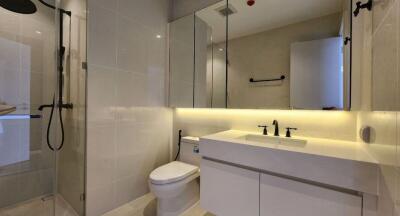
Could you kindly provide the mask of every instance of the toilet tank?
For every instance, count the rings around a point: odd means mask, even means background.
[[[186,136],[187,137],[182,137],[181,142],[181,146],[179,160],[180,161],[190,164],[198,166],[200,166],[200,158],[201,158],[199,154],[199,139],[198,137],[194,137]]]

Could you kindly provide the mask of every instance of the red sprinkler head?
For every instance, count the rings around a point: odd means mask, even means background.
[[[253,6],[255,4],[255,0],[247,0],[247,5],[249,6]]]

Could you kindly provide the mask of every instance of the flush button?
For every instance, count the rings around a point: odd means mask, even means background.
[[[197,145],[195,145],[193,149],[193,152],[197,154],[199,153],[199,146]]]

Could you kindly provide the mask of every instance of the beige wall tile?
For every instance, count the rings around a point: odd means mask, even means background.
[[[399,120],[397,111],[398,107],[397,103],[399,95],[398,86],[398,50],[399,50],[397,33],[399,30],[398,16],[399,4],[397,0],[385,0],[381,1],[374,1],[373,13],[372,14],[373,32],[365,28],[364,43],[364,51],[368,52],[368,45],[371,37],[372,51],[372,81],[369,74],[370,70],[368,66],[361,71],[362,87],[362,108],[358,118],[358,127],[369,126],[373,127],[372,139],[372,143],[365,145],[372,155],[374,155],[381,164],[381,179],[379,187],[380,195],[378,199],[378,216],[388,216],[397,215],[395,210],[396,206],[396,201],[399,197],[398,190],[399,186],[398,163],[399,128],[398,130]],[[369,106],[369,101],[372,101],[372,110],[393,110],[390,112],[382,112],[370,111]],[[368,64],[369,60],[368,55],[365,55],[362,64]],[[366,12],[363,16],[365,22],[369,15]],[[372,95],[370,98],[368,92],[371,88]]]
[[[373,94],[372,109],[380,111],[392,111],[398,109],[397,104],[398,91],[397,90],[398,83],[397,82],[397,74],[398,72],[397,67],[398,63],[397,52],[397,33],[398,23],[397,19],[398,7],[392,7],[389,11],[373,36],[372,47],[372,54],[373,58],[372,63],[372,90]]]
[[[380,0],[378,1],[373,1],[373,8],[372,12],[373,16],[373,31],[375,32],[382,23],[385,17],[386,15],[387,17],[388,11],[393,7],[394,3],[398,0]]]
[[[166,108],[167,52],[167,24],[168,0],[134,1],[120,0],[108,8],[109,2],[93,0],[89,2],[89,10],[92,17],[89,21],[89,44],[88,59],[89,63],[88,92],[88,139],[87,182],[88,188],[87,215],[99,215],[141,196],[149,191],[147,182],[150,172],[159,166],[169,161],[170,136],[172,124],[172,114],[170,109]]]

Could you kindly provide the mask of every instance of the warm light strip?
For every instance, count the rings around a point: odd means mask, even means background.
[[[357,121],[357,112],[345,111],[299,110],[289,110],[235,109],[203,109],[181,108],[176,108],[174,114],[174,120],[179,127],[186,128],[193,131],[197,130],[206,131],[218,131],[232,129],[250,131],[259,131],[258,124],[266,124],[271,126],[273,120],[278,120],[282,133],[285,127],[296,127],[300,129],[295,133],[301,136],[347,140],[353,141],[356,139]]]
[[[345,116],[355,112],[343,111],[338,110],[336,111],[310,110],[278,110],[256,109],[230,109],[216,108],[212,109],[204,108],[175,108],[176,113],[185,113],[208,114],[226,114],[230,115],[234,114],[243,115],[258,115],[256,114],[267,115],[275,114],[282,115],[330,115],[328,116],[337,115]]]
[[[274,119],[281,120],[293,124],[297,124],[318,125],[325,126],[334,125],[338,126],[343,124],[343,126],[350,123],[355,124],[357,120],[357,112],[340,111],[300,110],[260,110],[252,109],[254,110],[246,109],[203,109],[181,108],[175,108],[175,115],[179,117],[184,117],[190,119],[213,120],[234,122],[241,123],[239,122],[258,121],[262,122],[265,121],[270,121]]]

